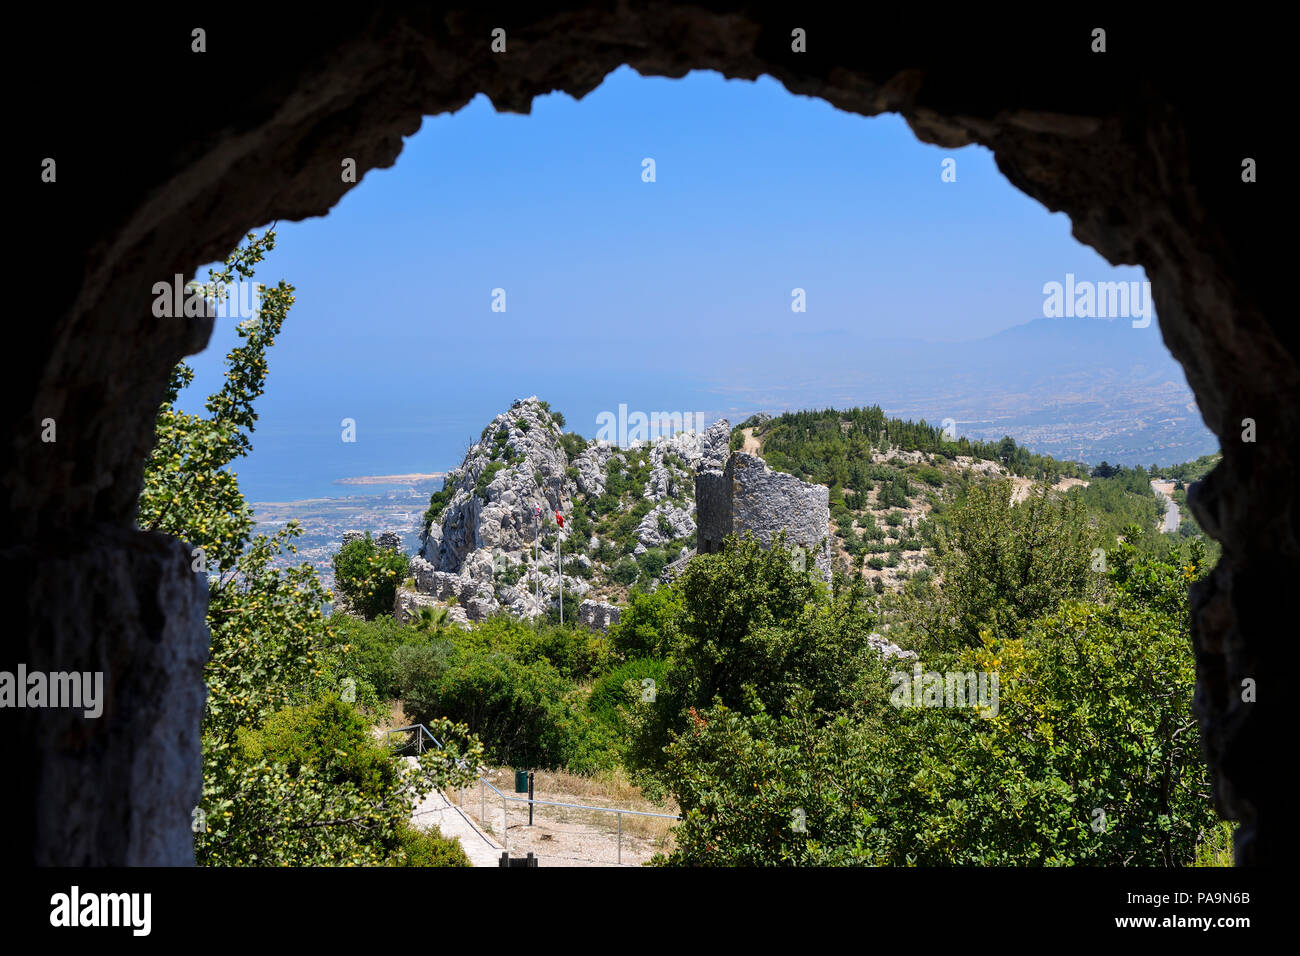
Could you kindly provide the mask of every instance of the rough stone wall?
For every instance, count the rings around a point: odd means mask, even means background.
[[[954,149],[975,142],[989,148],[1007,179],[1051,211],[1069,214],[1075,236],[1114,264],[1141,264],[1152,284],[1162,337],[1184,368],[1205,421],[1221,440],[1225,459],[1189,496],[1195,517],[1224,547],[1210,580],[1194,588],[1192,630],[1199,676],[1195,703],[1220,809],[1237,821],[1237,861],[1268,862],[1265,823],[1280,805],[1264,728],[1280,724],[1271,703],[1243,703],[1240,682],[1282,674],[1285,637],[1273,621],[1277,594],[1288,593],[1300,570],[1300,333],[1287,311],[1264,304],[1279,259],[1269,231],[1255,228],[1280,201],[1267,176],[1244,186],[1241,161],[1264,150],[1277,119],[1273,99],[1235,91],[1273,88],[1260,71],[1281,60],[1285,31],[1267,32],[1251,17],[1215,22],[1213,64],[1189,53],[1205,45],[1201,23],[1127,11],[1103,60],[1088,51],[1089,20],[1046,27],[1038,16],[1028,37],[1010,24],[873,11],[871,29],[846,30],[841,14],[800,11],[808,53],[791,52],[789,19],[750,2],[539,3],[510,10],[508,55],[489,50],[498,9],[457,4],[417,11],[377,3],[354,18],[302,17],[298,11],[261,11],[258,30],[244,30],[237,11],[212,13],[210,36],[238,36],[197,57],[184,49],[192,24],[183,9],[123,21],[113,9],[86,13],[72,32],[24,21],[42,11],[19,9],[10,25],[34,58],[85,80],[39,86],[14,102],[15,124],[43,155],[63,158],[58,185],[15,179],[37,208],[28,245],[37,251],[25,286],[39,291],[41,321],[27,324],[6,382],[0,577],[21,594],[25,613],[3,639],[4,657],[18,660],[57,638],[63,667],[114,646],[141,689],[110,747],[88,762],[41,762],[63,743],[2,714],[0,765],[17,769],[7,853],[22,861],[187,862],[188,820],[170,811],[198,791],[198,760],[178,762],[169,773],[139,773],[150,761],[152,708],[198,699],[203,685],[189,658],[204,645],[183,550],[156,553],[147,569],[138,556],[152,547],[133,527],[142,471],[171,367],[208,343],[212,319],[158,321],[150,312],[153,283],[221,258],[253,227],[325,214],[353,186],[338,175],[342,158],[355,159],[358,174],[392,164],[423,117],[458,109],[483,91],[500,111],[528,112],[533,97],[561,89],[580,98],[625,62],[645,75],[678,76],[699,68],[746,80],[768,73],[792,91],[865,116],[897,111],[923,141]],[[71,553],[96,541],[100,565],[121,569],[113,588],[87,571],[56,582],[35,568],[50,555]],[[238,103],[211,119],[173,124],[159,137],[158,117],[193,117],[196,103]],[[40,423],[49,416],[60,423],[57,445],[40,441]],[[153,813],[160,836],[121,825]],[[1245,418],[1258,422],[1257,442],[1240,440]],[[158,649],[180,643],[180,659]]]
[[[832,570],[829,521],[829,491],[825,486],[809,484],[791,475],[771,470],[761,458],[744,452],[733,452],[722,472],[712,468],[697,474],[697,553],[719,552],[726,536],[733,533],[741,537],[750,532],[765,545],[770,545],[777,535],[785,534],[787,546],[802,548],[825,580],[830,582]]]
[[[5,840],[23,863],[55,866],[174,865],[194,862],[191,812],[201,801],[199,729],[206,698],[203,669],[208,653],[206,575],[191,573],[189,549],[169,535],[105,530],[64,547],[50,547],[30,553],[31,560],[10,563],[6,584],[15,588],[10,631],[0,658],[0,671],[14,672],[20,661],[31,671],[103,672],[103,703],[101,716],[87,719],[81,709],[4,709],[0,744],[6,796],[22,812]]]
[[[591,600],[584,600],[580,605],[578,611],[578,620],[581,625],[593,630],[607,631],[610,626],[619,622],[621,613],[620,608],[615,605]]]
[[[725,476],[732,490],[732,529],[740,536],[750,532],[767,545],[779,534],[785,534],[788,546],[802,548],[826,581],[831,579],[831,561],[829,517],[829,490],[824,486],[804,482],[794,476],[772,470],[760,457],[736,451],[728,462]]]
[[[696,553],[713,553],[720,549],[721,543],[732,531],[731,502],[731,487],[725,476],[730,425],[729,420],[721,419],[706,432],[706,452],[697,468],[695,493],[697,536]]]

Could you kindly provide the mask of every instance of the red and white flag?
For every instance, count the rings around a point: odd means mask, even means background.
[[[555,513],[556,519],[558,526],[562,528],[564,525],[564,519],[562,515],[558,509],[557,509]]]

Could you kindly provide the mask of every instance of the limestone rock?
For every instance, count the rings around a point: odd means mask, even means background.
[[[575,482],[576,490],[593,499],[603,494],[606,486],[607,464],[615,452],[614,446],[604,442],[592,442],[579,455],[575,456],[571,464],[578,472]]]
[[[867,642],[871,648],[881,654],[884,659],[888,660],[896,657],[900,659],[915,659],[919,656],[916,651],[906,650],[891,642],[886,638],[878,633],[873,633],[868,636]]]
[[[698,466],[704,454],[706,432],[683,431],[666,437],[652,444],[650,450],[651,475],[645,486],[644,495],[649,500],[658,502],[667,499],[679,499],[691,493],[694,471]]]
[[[569,463],[560,440],[561,431],[535,396],[520,401],[494,419],[467,453],[463,462],[447,476],[445,487],[454,488],[454,494],[442,516],[437,533],[430,529],[423,536],[420,554],[440,571],[459,572],[473,553],[482,550],[521,553],[529,549],[558,509],[566,513],[571,507],[572,487],[565,473]]]
[[[658,547],[671,541],[695,535],[696,527],[692,509],[667,503],[658,505],[644,516],[634,531],[639,543],[634,553],[639,554],[652,547]]]

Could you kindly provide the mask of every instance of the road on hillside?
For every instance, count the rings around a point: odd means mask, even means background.
[[[1165,533],[1176,533],[1180,523],[1180,512],[1177,504],[1171,497],[1174,487],[1174,481],[1162,481],[1151,479],[1150,486],[1157,497],[1165,502],[1165,514],[1163,522],[1157,527]]]

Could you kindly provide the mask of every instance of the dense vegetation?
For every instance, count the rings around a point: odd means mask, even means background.
[[[294,526],[259,536],[229,465],[249,450],[270,347],[293,300],[292,286],[267,290],[259,320],[241,327],[222,388],[196,416],[174,407],[193,374],[181,363],[160,412],[139,511],[141,526],[179,536],[208,580],[212,645],[203,733],[204,791],[194,816],[197,858],[207,864],[468,865],[457,843],[410,825],[412,807],[430,789],[471,781],[479,761],[590,773],[624,767],[650,796],[672,797],[684,812],[667,865],[1186,865],[1224,860],[1226,827],[1214,821],[1191,703],[1194,670],[1188,635],[1187,585],[1205,574],[1214,553],[1191,521],[1174,536],[1154,532],[1161,510],[1145,467],[1077,466],[1030,454],[1009,438],[995,444],[948,441],[932,426],[887,420],[878,408],[791,414],[755,425],[772,466],[827,484],[841,565],[829,585],[813,577],[783,543],[730,538],[720,553],[695,557],[671,585],[658,586],[658,575],[686,541],[633,554],[649,462],[643,449],[610,460],[604,494],[575,507],[569,546],[580,551],[599,535],[605,575],[631,590],[621,620],[604,635],[544,620],[524,622],[500,616],[467,628],[450,623],[446,609],[426,609],[410,624],[392,620],[393,588],[408,571],[405,557],[358,539],[334,556],[338,586],[352,614],[325,616],[326,594],[309,565],[277,567],[275,556],[293,551]],[[446,743],[407,767],[373,733],[392,699]],[[247,279],[275,239],[273,231],[244,245],[211,277],[214,288],[237,272]],[[998,461],[1007,475],[1043,480],[1023,489],[958,457]],[[1159,472],[1185,486],[1214,463],[1209,458]],[[919,657],[885,659],[871,644],[881,634]],[[993,695],[953,701],[954,674]],[[1047,487],[1064,476],[1088,485]],[[906,586],[883,588],[885,570]]]
[[[309,564],[277,568],[274,556],[292,552],[299,529],[291,524],[270,536],[253,534],[253,516],[228,465],[249,451],[257,417],[252,405],[262,393],[267,372],[266,355],[293,301],[293,287],[282,282],[264,290],[259,318],[239,325],[240,344],[229,352],[224,386],[206,401],[206,417],[175,408],[180,391],[193,380],[192,369],[178,364],[157,419],[155,447],[147,463],[138,519],[142,528],[175,534],[191,549],[194,572],[206,575],[211,649],[205,673],[208,695],[202,730],[204,793],[192,816],[197,861],[217,865],[278,865],[454,863],[462,858],[435,834],[410,831],[412,805],[432,788],[470,779],[482,748],[457,725],[438,721],[437,730],[449,743],[445,752],[425,754],[411,772],[400,773],[391,756],[375,742],[357,705],[378,702],[373,692],[361,694],[339,674],[350,649],[338,639],[322,607],[329,597]],[[246,280],[274,243],[274,230],[259,238],[252,234],[210,278],[208,290],[213,295],[237,273]]]
[[[744,422],[739,428],[755,426],[755,436],[762,441],[763,456],[772,467],[820,484],[860,489],[872,478],[869,468],[873,451],[888,454],[898,451],[931,453],[952,461],[960,456],[1001,462],[1014,474],[1054,481],[1061,477],[1087,477],[1083,466],[1032,453],[1007,436],[996,443],[947,438],[940,428],[926,423],[887,418],[878,406],[854,409],[793,412],[760,423]]]
[[[1186,629],[1186,583],[1205,571],[1196,554],[1168,564],[1145,556],[1130,543],[1111,550],[1099,603],[1067,598],[1024,624],[1015,635],[985,627],[965,646],[930,645],[921,629],[907,633],[929,672],[996,672],[1000,677],[998,705],[991,717],[969,707],[893,707],[879,659],[846,657],[844,680],[861,690],[839,700],[805,679],[788,688],[786,670],[750,663],[742,679],[707,706],[687,705],[676,688],[696,687],[695,666],[669,667],[661,707],[640,703],[637,727],[647,746],[633,752],[686,813],[670,863],[691,865],[836,864],[1184,865],[1192,862],[1199,841],[1218,838],[1190,706],[1194,673]],[[725,647],[753,651],[760,646],[782,649],[766,620],[782,618],[781,606],[732,573],[753,560],[742,543],[693,563],[690,572],[729,582],[730,597],[761,603],[726,631]],[[852,603],[843,584],[803,614],[830,613],[837,603]],[[1015,604],[1017,595],[989,573],[995,608]],[[789,559],[776,549],[758,556],[777,572]],[[674,623],[689,633],[699,628],[689,605]],[[896,626],[890,636],[902,640],[906,627]]]

